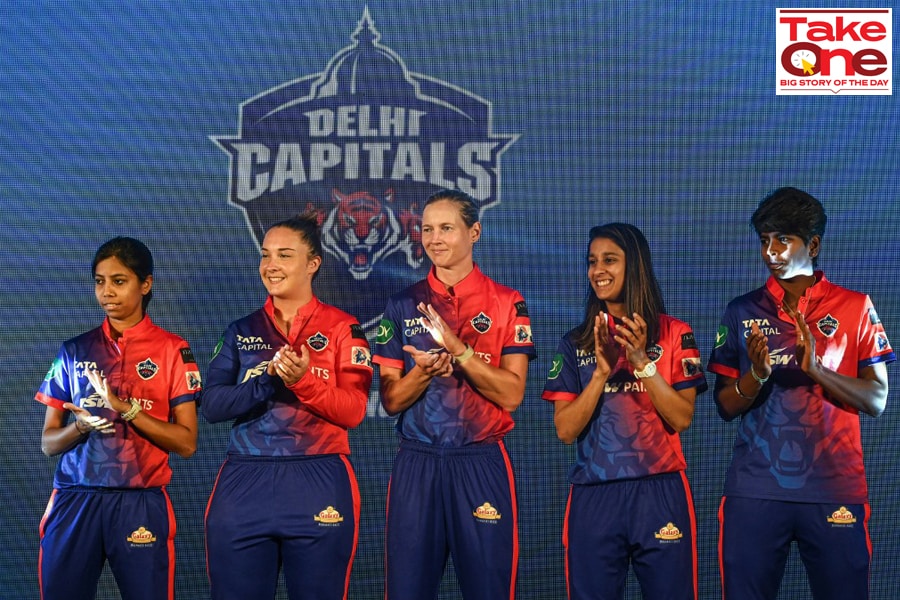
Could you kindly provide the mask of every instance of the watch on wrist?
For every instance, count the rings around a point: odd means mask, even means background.
[[[652,377],[657,373],[657,369],[656,364],[651,360],[643,369],[634,371],[634,376],[639,379],[644,379]]]

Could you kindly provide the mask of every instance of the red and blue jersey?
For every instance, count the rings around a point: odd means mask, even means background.
[[[261,456],[296,456],[326,454],[349,454],[348,429],[357,426],[364,418],[373,372],[369,347],[364,332],[354,317],[315,298],[299,309],[293,320],[290,334],[286,336],[275,324],[273,302],[269,296],[264,307],[230,324],[220,340],[210,364],[201,403],[202,412],[208,421],[215,422],[234,419],[228,453]],[[266,374],[267,367],[277,350],[288,343],[298,352],[305,345],[310,358],[308,370],[298,382],[288,388],[279,377]]]
[[[64,403],[69,402],[114,422],[114,435],[93,433],[61,456],[54,479],[54,488],[81,486],[119,488],[146,488],[166,485],[170,481],[169,453],[144,437],[105,402],[89,383],[85,370],[98,370],[106,378],[110,390],[126,401],[137,400],[146,414],[162,421],[170,421],[173,407],[192,400],[201,387],[200,373],[188,344],[181,338],[153,324],[149,316],[145,316],[137,325],[125,330],[118,340],[113,340],[108,323],[63,343],[35,398],[41,403],[62,410]]]
[[[637,478],[664,473],[683,471],[686,465],[679,436],[658,414],[641,380],[636,378],[624,352],[621,348],[619,357],[612,368],[595,412],[576,442],[576,461],[568,475],[572,484],[588,484]],[[658,373],[676,390],[695,388],[698,394],[708,389],[703,373],[700,356],[693,332],[687,324],[668,315],[660,315],[660,340],[646,349],[648,357],[656,364]],[[593,351],[579,349],[573,341],[578,329],[573,329],[561,338],[542,395],[544,400],[570,402],[575,400],[589,382],[596,367],[596,357]],[[611,335],[615,335],[612,317],[607,315]]]
[[[808,502],[866,503],[867,497],[858,411],[827,395],[824,390],[802,371],[796,359],[797,323],[783,310],[784,290],[771,276],[765,286],[730,301],[718,330],[708,370],[735,379],[751,368],[744,341],[754,322],[767,337],[772,374],[749,411],[742,415],[725,484],[725,495]],[[832,284],[817,270],[815,284],[808,288],[798,305],[815,339],[817,358],[824,367],[848,377],[858,377],[861,370],[874,364],[891,362],[896,358],[880,320],[868,296]]]
[[[431,304],[461,341],[470,345],[476,351],[472,360],[482,360],[493,367],[499,367],[502,356],[508,354],[526,354],[530,360],[535,357],[530,320],[524,299],[519,292],[495,282],[483,274],[476,265],[471,273],[454,286],[448,287],[438,280],[432,268],[427,277],[391,298],[380,323],[376,343],[375,363],[407,372],[414,367],[414,359],[402,349],[404,345],[411,345],[421,350],[433,349],[438,345],[422,324],[422,317],[417,308],[418,303]],[[399,435],[406,439],[442,446],[459,446],[500,440],[514,425],[511,414],[487,399],[457,370],[449,377],[437,377],[431,380],[422,397],[400,415],[397,425]]]

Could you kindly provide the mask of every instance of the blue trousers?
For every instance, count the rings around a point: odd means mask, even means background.
[[[449,554],[452,558],[463,597],[467,600],[498,600],[514,598],[518,558],[518,516],[512,467],[502,442],[461,447],[447,448],[402,440],[395,459],[388,494],[386,537],[386,600],[426,600],[436,597]]]
[[[357,549],[360,502],[358,484],[347,456],[332,454],[315,456],[266,458],[230,455],[221,468],[208,503],[206,515],[206,552],[212,599],[217,600],[274,598],[280,569],[283,565],[286,588],[290,599],[339,599],[347,597],[352,563]]]
[[[835,504],[801,503],[727,496],[722,499],[719,512],[720,535],[719,542],[719,558],[723,589],[723,600],[769,600],[777,597],[792,543],[796,541],[801,559],[806,569],[813,598],[817,600],[864,600],[868,598],[868,580],[871,551],[868,524],[870,509],[868,504]]]
[[[590,485],[572,485],[566,513],[563,538],[565,551],[568,593],[570,600],[613,600],[623,598],[629,565],[633,568],[644,598],[656,600],[696,600],[698,596],[698,578],[696,520],[690,488],[683,471],[640,478]]]
[[[122,596],[125,600],[171,600],[174,596],[174,541],[176,526],[171,502],[164,488],[132,489],[82,488],[58,489],[53,491],[40,526],[40,542],[39,577],[43,600],[91,600],[96,596],[98,583],[104,564],[108,561]]]

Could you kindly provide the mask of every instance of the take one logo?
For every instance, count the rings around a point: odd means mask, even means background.
[[[301,77],[264,91],[241,104],[238,135],[211,137],[230,157],[230,203],[245,212],[246,223],[260,246],[268,225],[301,212],[315,211],[322,229],[324,250],[338,263],[327,264],[320,277],[318,290],[323,299],[356,316],[365,329],[371,333],[389,296],[424,276],[427,267],[421,243],[422,203],[437,189],[457,189],[472,195],[481,211],[500,202],[500,158],[519,135],[492,133],[492,103],[450,83],[409,70],[399,54],[378,42],[381,38],[367,7],[351,37],[352,43],[335,53],[323,71]]]
[[[777,8],[776,13],[776,42],[775,73],[776,95],[892,95],[892,8]]]

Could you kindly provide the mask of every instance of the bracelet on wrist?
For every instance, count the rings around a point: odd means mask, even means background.
[[[475,353],[471,345],[467,344],[465,350],[460,354],[453,357],[455,362],[461,365],[473,357]]]
[[[140,403],[136,400],[132,399],[131,402],[131,407],[125,412],[119,414],[124,421],[128,422],[132,421],[142,410]]]
[[[751,376],[760,384],[761,387],[763,385],[768,381],[769,377],[767,377],[763,378],[757,375],[754,368],[752,364],[751,363],[750,372]]]
[[[746,396],[741,390],[739,384],[741,378],[735,379],[735,390],[739,397],[745,400],[749,401],[753,401],[755,397]]]

